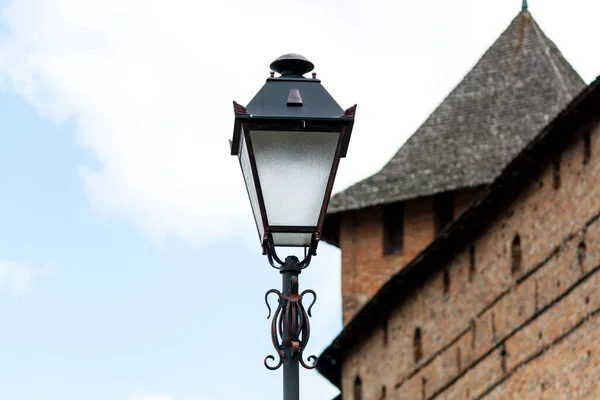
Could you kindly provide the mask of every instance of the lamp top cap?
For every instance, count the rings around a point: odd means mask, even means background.
[[[270,64],[271,69],[285,77],[292,77],[293,76],[300,77],[314,69],[314,64],[304,57],[298,54],[292,53],[286,54],[279,57]]]

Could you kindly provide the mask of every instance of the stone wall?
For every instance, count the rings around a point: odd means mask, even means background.
[[[596,399],[600,390],[600,351],[597,346],[600,333],[600,127],[566,134],[574,135],[572,144],[513,200],[500,215],[495,215],[479,238],[455,254],[451,261],[418,288],[414,288],[406,300],[383,323],[347,354],[342,367],[342,384],[343,400],[413,399],[524,399],[535,398]],[[358,247],[349,262],[359,265],[368,261],[368,269],[376,270],[379,249],[371,248],[375,255],[363,255],[370,248],[364,245]],[[376,218],[371,214],[372,223],[360,225],[377,232]],[[355,399],[355,387],[359,376],[361,399]],[[343,262],[347,264],[349,255],[343,253]]]

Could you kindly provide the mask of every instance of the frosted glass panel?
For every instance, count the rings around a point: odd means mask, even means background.
[[[243,135],[241,135],[242,139],[240,145],[239,158],[243,175],[248,192],[252,209],[259,234],[259,239],[262,241],[264,230],[261,217],[257,194],[248,153],[245,140]]]
[[[275,247],[276,246],[309,246],[311,241],[312,235],[311,233],[281,233],[277,232],[272,234]]]
[[[267,215],[268,223],[273,226],[316,226],[324,198],[326,188],[340,134],[336,132],[295,132],[251,131],[250,134]]]

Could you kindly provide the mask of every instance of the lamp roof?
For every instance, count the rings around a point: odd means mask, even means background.
[[[302,75],[309,72],[314,68],[314,64],[301,55],[290,53],[280,57],[271,63],[271,68],[282,76],[268,78],[263,86],[246,107],[248,113],[253,117],[295,118],[316,119],[321,118],[328,119],[341,117],[344,111],[322,85],[320,80],[315,78],[307,78]],[[300,96],[302,104],[287,104],[292,90]]]

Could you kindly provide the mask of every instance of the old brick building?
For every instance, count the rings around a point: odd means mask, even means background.
[[[342,400],[409,399],[473,399],[600,398],[600,315],[600,219],[600,79],[587,86],[542,31],[525,7],[469,73],[380,172],[335,196],[330,205],[324,238],[341,248],[344,329],[320,357],[319,371],[342,390]]]

